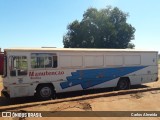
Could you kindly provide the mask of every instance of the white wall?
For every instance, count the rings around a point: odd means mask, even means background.
[[[75,52],[72,52],[68,53],[62,53],[59,57],[60,63],[60,67],[84,67],[88,68],[93,67],[93,68],[98,67],[104,67],[111,66],[109,67],[124,66],[130,66],[147,65],[156,65],[157,59],[157,55],[158,54],[149,52],[150,53],[144,52],[95,52],[97,53],[91,52],[79,52],[73,53]]]
[[[123,64],[123,56],[117,55],[106,55],[106,59],[105,62],[106,60],[106,65],[109,66],[115,66],[113,65],[118,66],[124,65]]]
[[[125,55],[124,58],[124,64],[127,65],[140,65],[141,63],[141,56],[139,55]]]
[[[62,55],[64,56],[60,56],[60,66],[63,67],[79,67],[83,66],[83,63],[82,56],[72,55]]]
[[[103,66],[104,64],[104,57],[101,55],[90,55],[88,56],[84,56],[84,61],[85,67],[90,67]]]

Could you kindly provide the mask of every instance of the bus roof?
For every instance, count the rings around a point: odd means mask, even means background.
[[[4,51],[19,51],[28,52],[39,51],[43,52],[41,51],[52,51],[59,52],[57,51],[66,52],[77,52],[75,51],[84,52],[90,52],[88,51],[93,52],[159,52],[157,51],[148,50],[134,49],[100,49],[96,48],[98,49],[94,48],[95,49],[89,48],[7,48],[9,49],[4,49]]]

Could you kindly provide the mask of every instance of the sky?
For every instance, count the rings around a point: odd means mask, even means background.
[[[135,40],[132,40],[136,47],[136,49],[143,49],[156,50],[160,52],[160,39],[159,41],[160,33],[160,1],[158,0],[0,0],[0,48],[4,49],[14,47],[52,47],[63,48],[63,37],[67,32],[67,25],[75,20],[81,21],[84,13],[88,8],[93,7],[100,9],[104,8],[109,5],[114,7],[118,7],[120,9],[124,12],[129,13],[129,16],[127,22],[132,25],[136,29],[135,36]]]

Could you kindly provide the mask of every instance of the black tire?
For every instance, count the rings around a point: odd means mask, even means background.
[[[120,90],[125,90],[130,88],[130,82],[128,78],[120,78],[120,79],[117,85],[117,89]]]
[[[53,87],[54,86],[48,85],[39,85],[36,90],[36,95],[35,93],[36,98],[38,98],[40,100],[48,100],[54,98],[55,98],[55,91]]]

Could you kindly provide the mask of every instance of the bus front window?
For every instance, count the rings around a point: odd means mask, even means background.
[[[18,76],[27,75],[28,64],[27,63],[27,57],[25,56],[15,56],[11,58],[10,72],[10,76]]]

